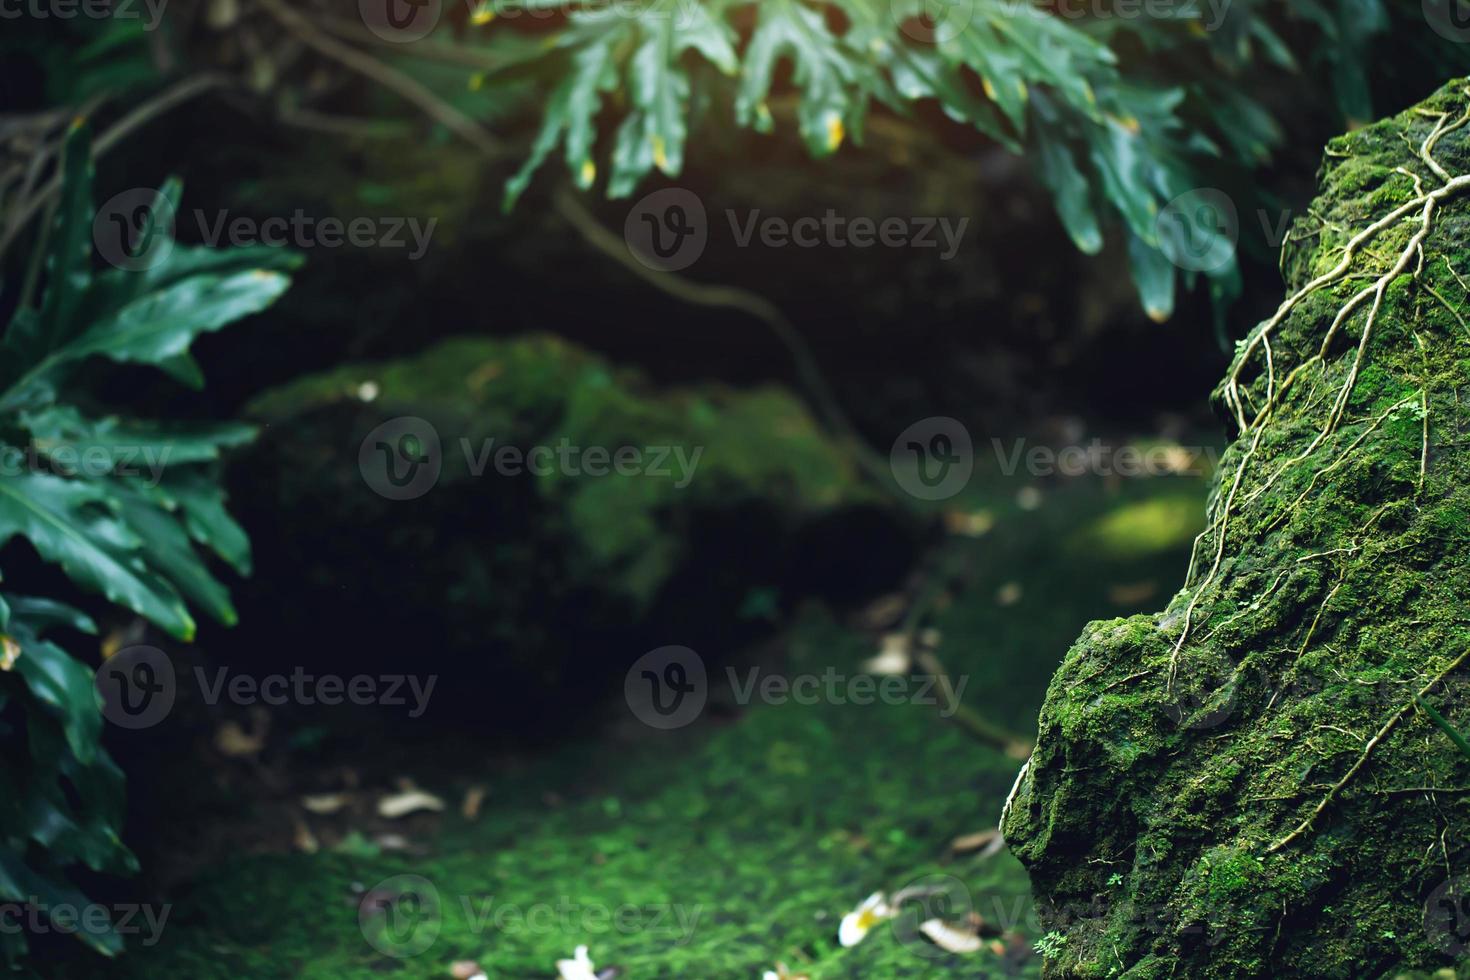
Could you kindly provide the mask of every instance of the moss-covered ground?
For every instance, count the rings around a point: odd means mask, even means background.
[[[447,812],[421,857],[332,852],[243,857],[214,866],[162,897],[174,905],[159,944],[145,949],[136,938],[116,963],[76,960],[64,975],[145,978],[443,978],[455,960],[476,960],[492,978],[554,977],[556,961],[586,943],[596,964],[631,978],[756,978],[779,962],[813,978],[1039,975],[1040,957],[991,952],[955,956],[885,925],[852,949],[837,944],[838,921],[867,895],[938,874],[961,880],[972,908],[1024,950],[1040,938],[1025,872],[1009,854],[954,856],[952,839],[994,827],[1020,764],[921,705],[759,704],[723,720],[704,720],[676,733],[641,733],[581,739],[510,773],[469,755],[425,761],[421,781],[457,805],[465,784],[487,783],[490,791],[477,820]],[[942,632],[938,653],[953,678],[965,678],[964,703],[1027,739],[1048,677],[1071,636],[1089,618],[1139,607],[1153,587],[1179,574],[1203,517],[1198,481],[1174,477],[1114,485],[1084,479],[1046,490],[1024,510],[1014,502],[1023,480],[993,478],[949,506],[994,527],[982,536],[946,538],[945,584],[926,622]],[[412,958],[387,955],[368,942],[359,923],[360,889],[406,873],[431,882],[439,897],[439,932],[433,945]],[[875,652],[875,635],[817,606],[800,614],[774,667],[786,674],[850,672]],[[1109,527],[1145,524],[1147,546],[1117,546]]]

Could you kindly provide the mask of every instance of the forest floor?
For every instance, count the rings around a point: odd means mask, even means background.
[[[134,935],[119,961],[57,964],[61,975],[151,978],[446,978],[454,961],[476,961],[490,978],[556,977],[556,963],[584,944],[597,968],[625,978],[756,978],[784,963],[794,978],[1039,976],[1038,935],[1025,872],[1007,853],[956,852],[951,842],[995,827],[1021,761],[981,743],[929,705],[836,703],[761,704],[725,715],[713,711],[678,733],[659,733],[627,722],[512,768],[458,747],[427,761],[415,780],[450,803],[445,811],[398,821],[411,851],[390,851],[352,833],[315,853],[236,854],[167,889],[168,917],[156,944]],[[1027,740],[1052,671],[1085,622],[1160,607],[1182,576],[1192,536],[1203,526],[1204,486],[1200,478],[1078,479],[1016,493],[1021,481],[993,475],[945,506],[970,515],[969,535],[951,535],[944,548],[958,572],[924,624],[939,630],[937,653],[971,709]],[[870,894],[936,880],[950,883],[948,917],[973,909],[999,937],[978,953],[950,955],[914,933],[911,920],[882,925],[851,949],[838,944],[838,921]],[[813,606],[782,635],[776,662],[760,667],[787,676],[860,673],[859,664],[876,653],[878,633]],[[399,892],[403,875],[418,876],[414,889],[437,895],[437,908],[393,919],[434,935],[433,944],[409,957],[382,952],[384,921],[358,915],[366,897]],[[472,819],[460,811],[466,790],[479,784],[488,792]]]

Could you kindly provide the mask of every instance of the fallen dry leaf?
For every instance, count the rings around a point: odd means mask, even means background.
[[[994,516],[988,509],[974,512],[947,511],[942,518],[946,530],[951,534],[975,538],[981,537],[993,529],[995,522]]]
[[[860,628],[871,630],[885,629],[895,624],[905,612],[908,604],[908,598],[904,593],[897,592],[884,595],[873,601],[859,613],[858,622]]]
[[[1149,580],[1136,583],[1122,583],[1111,586],[1108,591],[1108,597],[1111,602],[1117,605],[1129,606],[1138,605],[1152,598],[1158,591],[1157,581]]]
[[[259,754],[265,746],[266,741],[264,732],[255,733],[247,732],[238,722],[231,720],[222,723],[216,730],[214,738],[214,746],[222,754],[231,758],[240,758],[249,757]]]
[[[997,829],[986,830],[960,836],[951,841],[950,846],[951,851],[956,854],[967,854],[979,851],[981,857],[990,857],[1005,847],[1005,840]]]
[[[347,794],[337,793],[313,794],[303,796],[299,799],[302,807],[313,814],[322,815],[327,815],[338,812],[350,803],[351,799]]]
[[[461,814],[467,820],[472,821],[477,819],[487,791],[484,786],[476,785],[470,787],[466,792],[461,805]]]
[[[316,854],[320,849],[320,843],[306,823],[298,817],[293,817],[294,826],[293,843],[297,850],[309,854]]]
[[[402,835],[393,833],[384,833],[373,836],[372,841],[382,849],[388,851],[406,851],[413,847],[410,841]]]
[[[861,662],[860,670],[868,674],[879,676],[908,675],[912,666],[912,659],[907,650],[886,648],[878,654]]]
[[[438,812],[445,810],[445,803],[441,798],[420,789],[411,789],[383,798],[378,802],[377,809],[380,816],[390,819],[397,819],[417,811],[426,810]]]
[[[930,919],[920,924],[919,928],[920,932],[942,949],[948,952],[960,954],[970,954],[978,951],[984,946],[979,936],[973,932],[949,924],[939,919]]]

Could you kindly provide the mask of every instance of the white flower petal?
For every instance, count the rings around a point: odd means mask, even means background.
[[[575,948],[573,960],[557,960],[559,980],[597,980],[593,964],[590,958],[587,945],[580,945]]]

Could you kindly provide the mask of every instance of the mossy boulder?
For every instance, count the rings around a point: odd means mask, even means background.
[[[858,598],[899,578],[916,545],[915,525],[860,477],[854,457],[819,427],[797,397],[775,386],[740,390],[714,385],[662,390],[582,349],[545,334],[508,339],[456,338],[400,361],[347,366],[299,380],[256,398],[247,414],[264,425],[261,440],[231,466],[230,482],[257,550],[257,575],[242,587],[250,625],[226,641],[251,651],[282,650],[297,662],[318,664],[337,657],[390,661],[410,656],[426,671],[468,656],[491,677],[514,711],[544,716],[540,700],[592,697],[637,657],[639,644],[685,643],[713,656],[750,640],[799,599],[825,588],[824,598]],[[437,480],[385,496],[372,470],[372,434],[391,419],[418,418],[438,437]]]
[[[1427,704],[1455,725],[1470,725],[1470,325],[1470,109],[1466,83],[1458,80],[1411,111],[1332,141],[1326,151],[1319,199],[1294,225],[1282,256],[1288,296],[1278,312],[1248,334],[1215,398],[1235,437],[1220,468],[1184,587],[1161,614],[1092,623],[1065,657],[1048,690],[1035,753],[1018,782],[1002,824],[1013,851],[1030,869],[1053,977],[1374,977],[1470,974],[1470,761],[1421,705]]]

